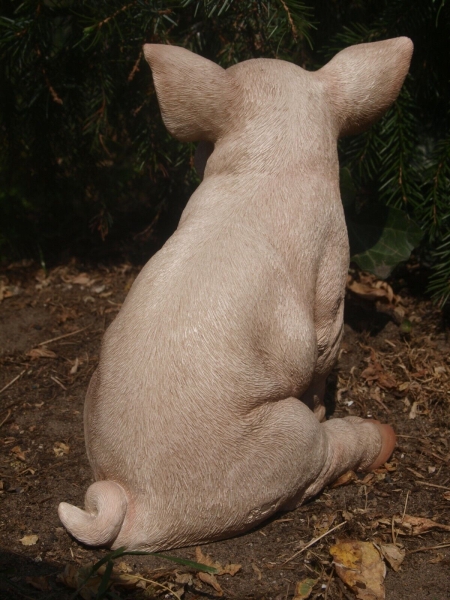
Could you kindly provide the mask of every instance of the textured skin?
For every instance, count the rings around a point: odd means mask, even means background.
[[[119,314],[104,336],[99,366],[92,379],[85,402],[85,435],[88,455],[96,481],[86,494],[86,512],[62,502],[58,510],[63,523],[73,535],[86,544],[159,550],[221,538],[247,530],[279,509],[294,508],[350,468],[368,469],[387,459],[396,440],[392,428],[354,417],[324,421],[323,395],[325,380],[336,358],[342,331],[344,289],[349,257],[347,235],[339,192],[339,176],[336,143],[339,135],[361,132],[379,117],[397,96],[409,66],[413,46],[406,37],[347,48],[317,73],[308,72],[287,62],[265,59],[250,60],[226,69],[176,46],[145,45],[144,52],[152,70],[164,122],[171,133],[182,140],[201,140],[195,162],[205,178],[187,204],[176,232],[139,274]]]

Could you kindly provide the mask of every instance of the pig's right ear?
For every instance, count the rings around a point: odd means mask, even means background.
[[[203,141],[215,142],[223,133],[228,120],[232,87],[229,76],[223,68],[208,60],[181,47],[156,44],[146,44],[143,49],[145,57],[152,70],[153,78],[164,123],[171,134],[181,141]]]
[[[412,41],[404,36],[394,39],[351,46],[338,53],[330,62],[317,72],[327,88],[329,100],[338,126],[339,135],[346,135],[360,133],[381,117],[397,97],[408,71],[413,49]]]

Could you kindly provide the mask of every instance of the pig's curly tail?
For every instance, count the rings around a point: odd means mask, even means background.
[[[65,502],[59,504],[58,513],[60,520],[70,533],[78,540],[86,545],[99,546],[111,546],[119,533],[126,515],[128,502],[126,493],[122,486],[112,481],[97,481],[88,488],[85,498],[85,511]]]

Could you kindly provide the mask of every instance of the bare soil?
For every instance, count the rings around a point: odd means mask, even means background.
[[[202,556],[193,548],[184,548],[167,554],[192,560],[209,555],[217,562],[241,565],[235,575],[223,574],[211,580],[191,569],[154,557],[133,556],[116,560],[117,571],[129,572],[128,588],[117,584],[102,597],[95,582],[83,589],[83,597],[150,598],[176,598],[189,600],[214,597],[277,600],[297,598],[372,598],[361,582],[354,593],[341,579],[329,548],[343,540],[395,545],[406,556],[396,572],[388,563],[385,586],[387,600],[449,600],[450,594],[450,337],[439,312],[429,301],[410,297],[400,281],[395,298],[387,293],[376,306],[370,293],[363,293],[365,300],[349,292],[345,336],[338,365],[330,378],[329,397],[332,416],[367,415],[392,424],[398,433],[398,444],[390,463],[370,474],[350,474],[336,487],[326,489],[317,498],[293,512],[281,514],[246,535],[201,547]],[[69,536],[57,518],[57,506],[62,499],[82,507],[85,491],[92,479],[83,441],[83,400],[90,376],[96,367],[102,334],[119,309],[138,269],[129,265],[87,267],[74,261],[45,273],[33,264],[15,264],[0,271],[0,596],[4,598],[70,598],[79,569],[107,555],[107,551],[84,548]],[[297,583],[304,581],[310,596],[295,594]]]

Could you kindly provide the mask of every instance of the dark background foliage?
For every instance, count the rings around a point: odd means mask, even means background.
[[[307,69],[318,69],[337,51],[349,45],[403,35],[411,37],[416,47],[410,72],[399,99],[384,118],[366,134],[341,141],[340,152],[345,171],[343,192],[351,233],[356,231],[355,261],[384,276],[417,245],[417,256],[431,271],[430,289],[442,303],[450,295],[450,101],[449,64],[450,14],[444,0],[322,0],[308,4],[294,0],[119,1],[31,0],[22,2],[3,1],[0,24],[0,255],[4,261],[27,256],[38,257],[43,263],[74,254],[86,257],[125,256],[141,261],[157,248],[174,227],[184,204],[198,181],[192,166],[193,146],[172,140],[162,124],[150,74],[141,52],[143,42],[179,44],[226,66],[245,59],[263,56],[292,61]],[[377,250],[358,247],[358,240],[371,239]],[[378,216],[378,231],[367,237],[364,223],[375,226]]]

